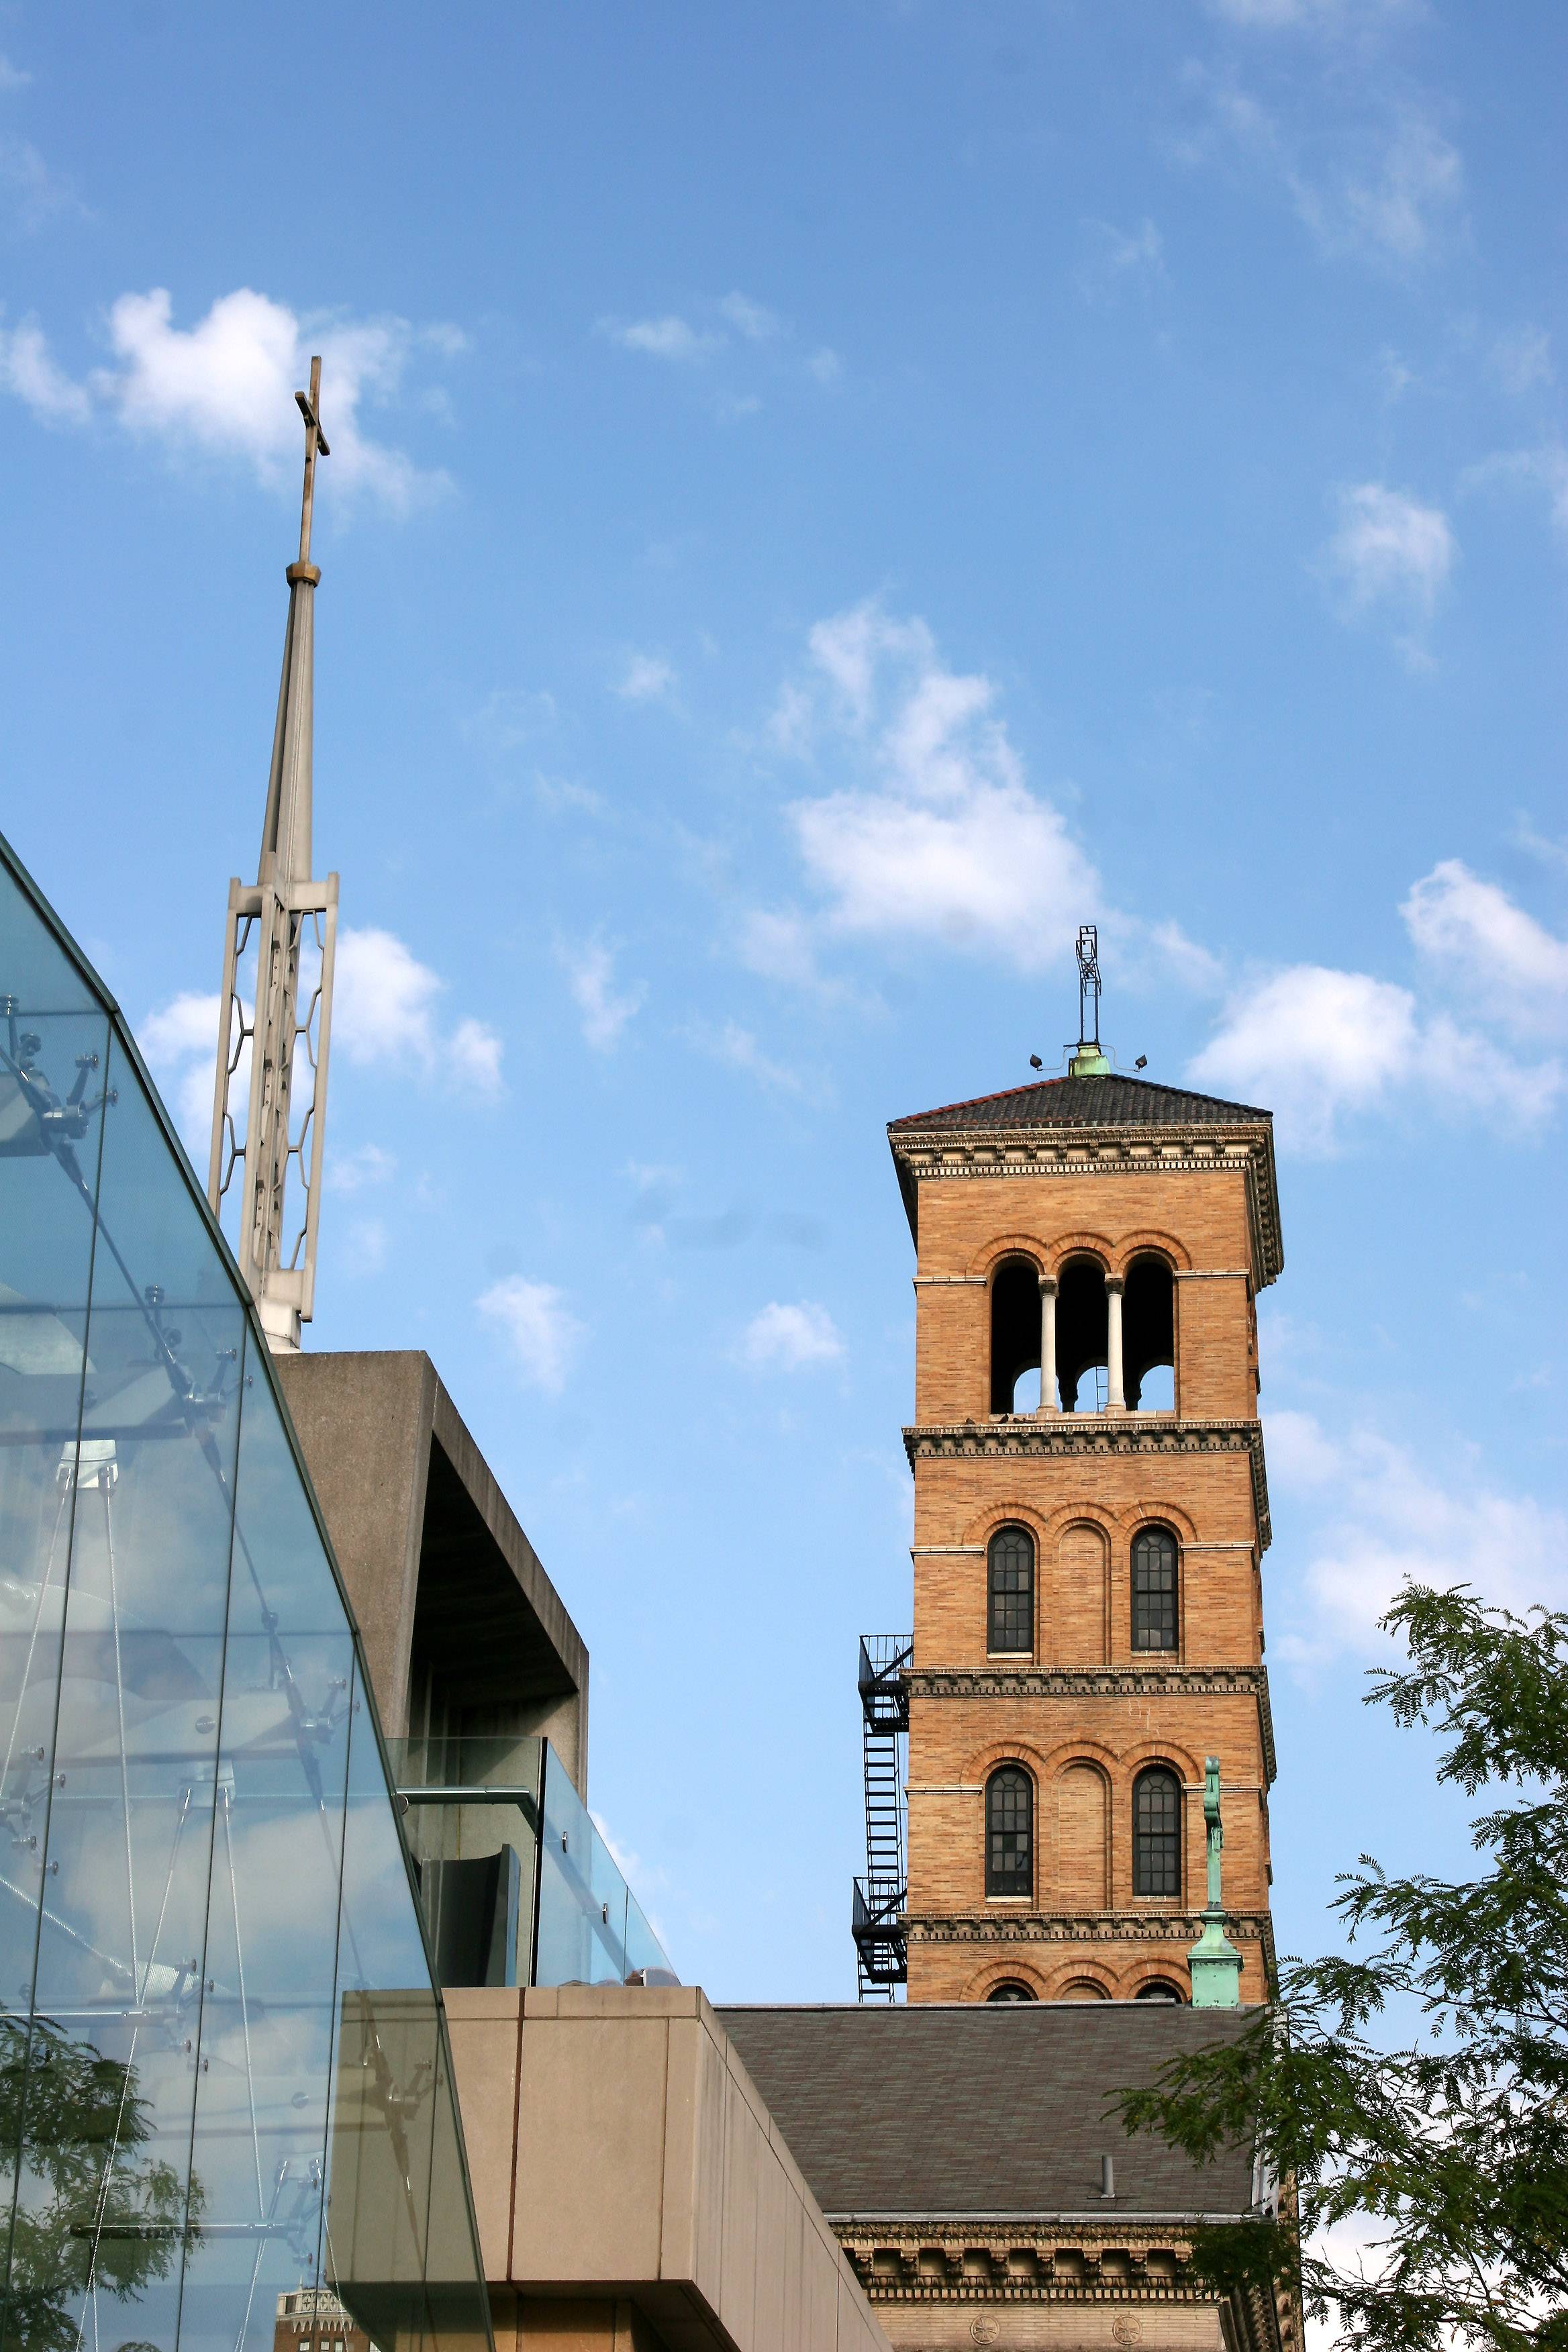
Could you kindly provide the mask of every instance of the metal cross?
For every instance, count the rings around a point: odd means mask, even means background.
[[[299,561],[301,565],[309,564],[316,457],[331,455],[330,446],[320,424],[320,387],[321,362],[319,354],[311,357],[309,394],[298,390],[294,395],[305,424],[306,436],[300,537]]]

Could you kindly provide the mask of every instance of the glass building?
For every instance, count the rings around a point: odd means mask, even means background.
[[[325,2341],[486,2352],[491,2340],[441,2006],[360,1643],[252,1308],[117,1009],[2,840],[0,844],[0,2162],[6,2255],[0,2281],[0,2352],[249,2352],[320,2326]]]

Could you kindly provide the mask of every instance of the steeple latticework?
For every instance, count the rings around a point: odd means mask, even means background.
[[[312,881],[313,596],[321,574],[310,559],[316,460],[331,452],[320,424],[320,357],[311,360],[310,391],[297,393],[306,442],[299,557],[287,568],[289,604],[258,879],[253,887],[230,881],[208,1189],[215,1213],[238,1181],[237,1259],[273,1351],[298,1351],[301,1327],[312,1316],[339,887],[338,875]],[[246,1100],[243,1130],[236,1115],[240,1097]]]

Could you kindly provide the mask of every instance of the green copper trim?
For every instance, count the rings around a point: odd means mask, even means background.
[[[1221,1820],[1219,1759],[1210,1756],[1205,1760],[1204,1807],[1206,1832],[1207,1899],[1204,1928],[1189,1957],[1193,2006],[1219,2008],[1238,2006],[1241,1955],[1225,1933],[1222,1881],[1223,1829]]]

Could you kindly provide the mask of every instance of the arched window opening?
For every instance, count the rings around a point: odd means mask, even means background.
[[[988,1617],[987,1647],[989,1653],[1034,1654],[1035,1542],[1026,1529],[1011,1525],[994,1533],[988,1548]]]
[[[1071,2001],[1100,2001],[1110,1998],[1104,1988],[1092,1979],[1076,1979],[1068,1982],[1063,1989],[1060,1998]]]
[[[984,1998],[987,2003],[1032,2002],[1037,1997],[1027,1985],[1016,1980],[1005,1980],[992,1987]]]
[[[1122,1310],[1124,1381],[1127,1407],[1132,1411],[1174,1410],[1173,1279],[1166,1261],[1149,1253],[1134,1257],[1127,1274]],[[1169,1404],[1161,1401],[1167,1384],[1148,1378],[1158,1370],[1170,1371]]]
[[[1135,1895],[1142,1897],[1181,1896],[1180,1840],[1181,1785],[1177,1776],[1165,1767],[1155,1767],[1140,1774],[1133,1790],[1133,1884]]]
[[[985,1890],[987,1896],[1031,1896],[1033,1889],[1033,1784],[1029,1775],[1018,1766],[1001,1767],[988,1780],[985,1794],[986,1850],[985,1864]]]
[[[1174,1536],[1166,1528],[1153,1527],[1142,1528],[1133,1541],[1131,1555],[1131,1647],[1134,1652],[1175,1652],[1178,1648],[1177,1547]]]
[[[1057,1313],[1057,1373],[1062,1411],[1096,1412],[1106,1408],[1109,1320],[1103,1270],[1098,1261],[1084,1255],[1069,1259],[1060,1273]]]
[[[1175,1985],[1165,1980],[1155,1979],[1142,1986],[1135,1997],[1137,2000],[1181,2004],[1185,1997]]]
[[[1003,1413],[1026,1409],[1017,1402],[1022,1380],[1030,1372],[1037,1373],[1041,1363],[1041,1309],[1037,1269],[1030,1259],[1008,1258],[996,1269],[991,1287],[991,1412]]]

